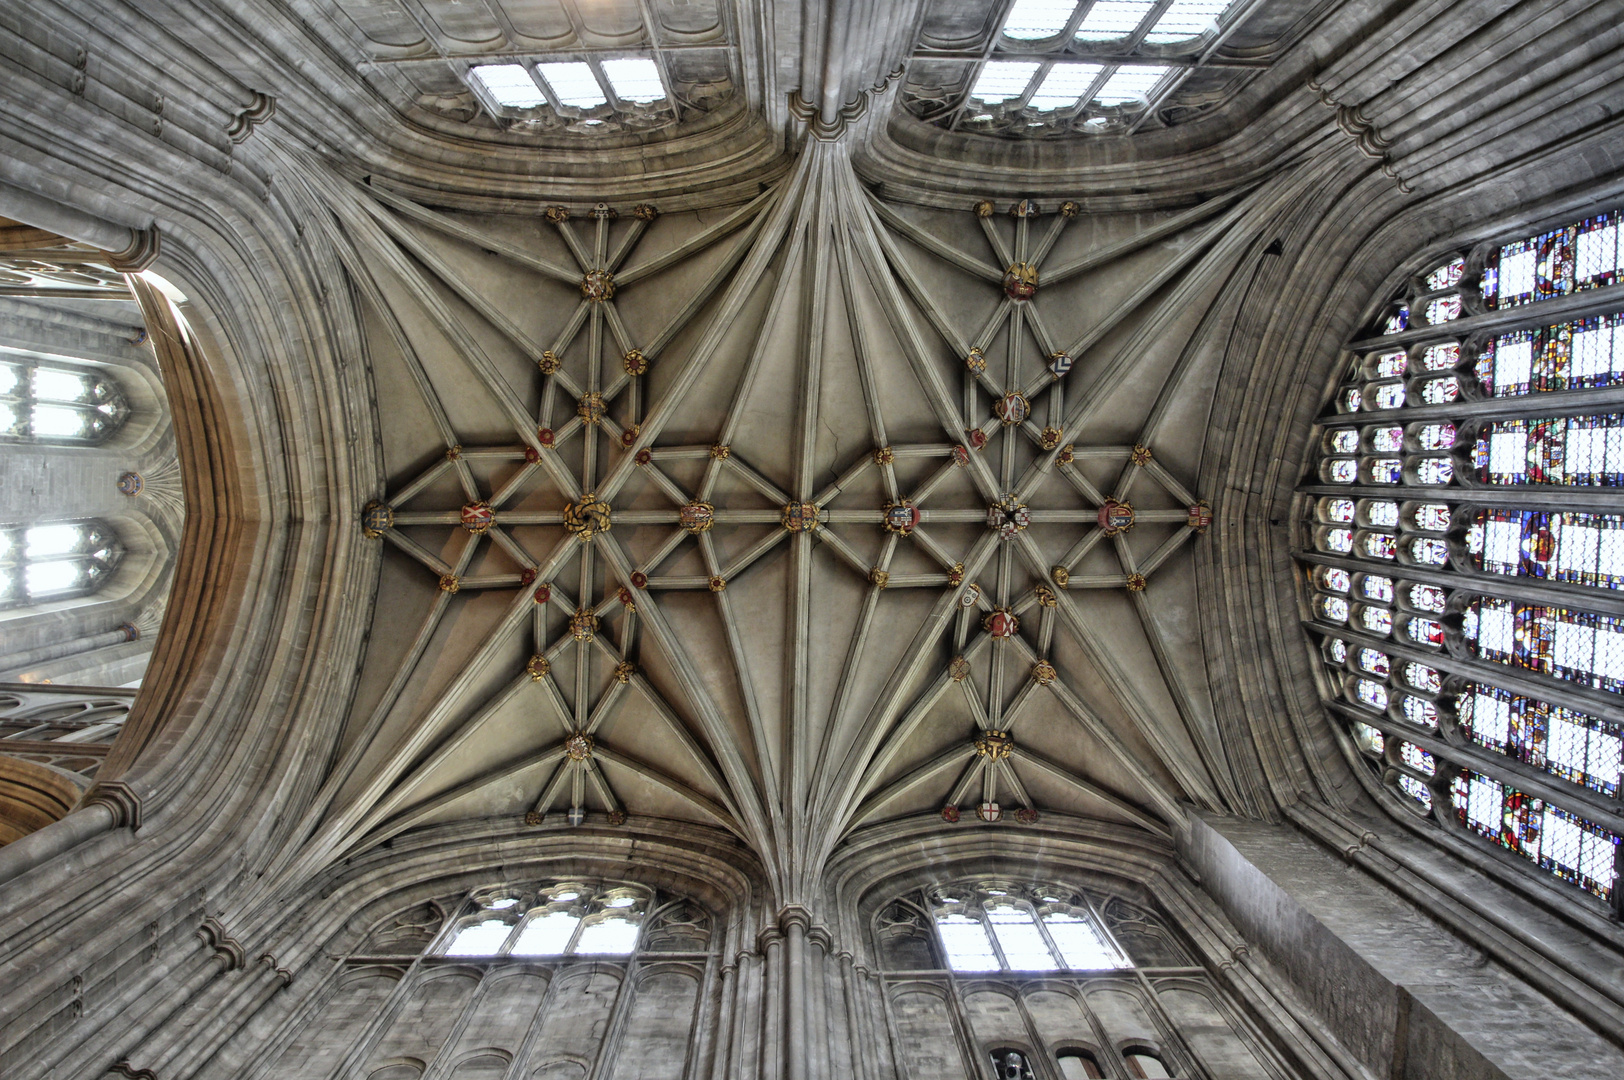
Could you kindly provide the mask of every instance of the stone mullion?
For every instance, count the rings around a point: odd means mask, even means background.
[[[641,959],[640,952],[633,951],[622,970],[622,980],[618,988],[603,1035],[598,1044],[598,1050],[585,1080],[600,1080],[611,1073],[625,1033],[626,1016],[637,994],[636,981]],[[576,928],[576,937],[578,937],[584,922]],[[695,1007],[697,1013],[701,1002],[696,998]]]
[[[526,1031],[514,1053],[502,1080],[523,1080],[528,1075],[530,1063],[555,996],[558,969],[554,967],[547,969],[547,985],[532,1017]]]

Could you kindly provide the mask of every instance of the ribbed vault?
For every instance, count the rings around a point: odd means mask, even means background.
[[[1196,627],[1190,545],[1201,543],[1212,513],[1194,485],[1215,372],[1213,295],[1257,245],[1245,222],[1269,211],[1266,189],[1239,189],[1160,215],[1088,215],[1076,201],[977,203],[949,212],[884,201],[861,185],[842,142],[811,141],[786,179],[741,206],[662,215],[653,205],[553,206],[537,217],[479,216],[430,208],[381,188],[301,167],[302,193],[367,309],[389,487],[358,512],[358,526],[387,546],[367,667],[338,761],[281,867],[294,878],[419,826],[500,814],[533,829],[654,815],[722,826],[757,851],[786,903],[805,897],[832,848],[854,827],[925,814],[942,828],[1031,827],[1048,815],[1091,817],[1167,835],[1191,805],[1222,811],[1244,805],[1216,724]]]

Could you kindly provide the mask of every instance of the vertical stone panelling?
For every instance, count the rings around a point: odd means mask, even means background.
[[[364,1033],[370,1020],[383,1005],[399,977],[399,971],[380,968],[359,968],[342,976],[329,996],[313,1003],[297,1028],[294,1036],[266,1075],[285,1077],[326,1077]]]
[[[1056,990],[1033,990],[1024,995],[1027,1010],[1043,1041],[1052,1049],[1070,1045],[1097,1046],[1099,1039],[1080,1002],[1072,995]]]
[[[1014,998],[1005,990],[988,988],[964,993],[965,1008],[979,1050],[985,1050],[997,1045],[1008,1043],[1024,1046],[1030,1041],[1029,1033]]]
[[[965,1065],[951,1019],[949,1002],[945,988],[913,983],[893,988],[891,1006],[898,1037],[897,1056],[906,1076],[916,1080],[931,1080],[965,1075]]]
[[[1162,1044],[1157,1028],[1137,993],[1129,990],[1092,987],[1086,993],[1087,1004],[1100,1021],[1110,1041],[1116,1046],[1131,1041],[1143,1042],[1158,1047]]]
[[[684,1075],[690,1051],[694,1012],[699,988],[698,974],[685,966],[653,964],[646,967],[639,973],[615,1058],[613,1080],[680,1080]]]
[[[510,1060],[501,1054],[486,1052],[460,1061],[449,1074],[448,1080],[504,1080]]]
[[[414,1059],[425,1063],[434,1060],[478,985],[479,975],[476,970],[464,968],[443,968],[422,973],[370,1057],[369,1068],[377,1068],[400,1059]]]
[[[1207,992],[1187,987],[1158,990],[1160,1001],[1180,1035],[1213,1080],[1252,1080],[1270,1075]]]
[[[565,969],[556,975],[554,992],[532,1055],[534,1080],[575,1080],[591,1069],[599,1051],[624,975],[620,969],[589,963]],[[580,1072],[571,1070],[578,1065]]]
[[[482,1050],[498,1050],[510,1057],[516,1053],[546,992],[548,979],[543,971],[521,971],[494,972],[487,976],[471,1015],[458,1040],[450,1061],[461,1063]],[[461,1078],[462,1071],[453,1074]]]

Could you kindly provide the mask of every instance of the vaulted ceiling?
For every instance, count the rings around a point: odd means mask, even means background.
[[[758,852],[787,896],[799,893],[843,835],[866,824],[924,814],[946,829],[997,807],[1012,828],[1070,816],[1125,823],[1167,835],[1190,804],[1222,811],[1243,806],[1215,721],[1196,622],[1191,548],[1204,543],[1211,512],[1195,480],[1217,373],[1212,296],[1258,244],[1248,220],[1268,211],[1268,191],[1244,188],[1158,214],[1083,215],[1074,201],[982,203],[935,211],[878,199],[859,182],[842,144],[811,142],[789,175],[743,206],[663,214],[652,204],[557,207],[522,217],[436,211],[379,186],[304,175],[305,195],[365,304],[388,486],[355,520],[386,547],[365,669],[340,760],[306,822],[300,866],[355,853],[413,827],[488,815],[529,815],[529,828],[663,816],[725,827]]]

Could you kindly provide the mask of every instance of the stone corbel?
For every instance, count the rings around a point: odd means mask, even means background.
[[[109,265],[115,270],[125,273],[137,273],[146,269],[154,263],[160,252],[160,232],[154,225],[144,229],[130,229],[131,241],[129,246],[121,252],[109,252]]]
[[[1317,94],[1321,103],[1335,111],[1335,118],[1338,129],[1354,140],[1356,147],[1366,156],[1380,161],[1382,172],[1395,181],[1401,193],[1408,193],[1412,190],[1398,173],[1391,158],[1387,152],[1394,142],[1385,137],[1371,120],[1364,116],[1359,107],[1339,103],[1332,98],[1329,92],[1315,82],[1310,80],[1308,87]]]
[[[243,968],[246,961],[246,952],[241,942],[231,936],[223,925],[214,916],[205,916],[198,932],[199,936],[214,952],[214,958],[223,965],[223,973]]]
[[[87,791],[80,806],[96,804],[106,806],[113,814],[112,828],[124,828],[139,829],[142,819],[142,801],[132,786],[122,781],[95,782]]]
[[[248,138],[255,127],[269,120],[276,113],[277,99],[273,96],[256,90],[249,105],[236,113],[226,132],[233,144],[240,144]]]
[[[257,959],[268,966],[281,980],[284,988],[292,983],[293,975],[289,970],[278,965],[277,961],[273,954],[267,952],[260,955]]]

